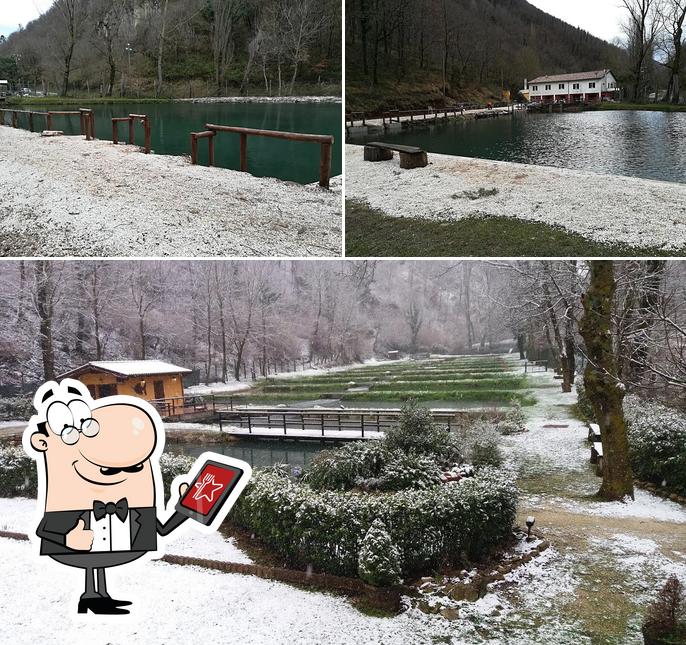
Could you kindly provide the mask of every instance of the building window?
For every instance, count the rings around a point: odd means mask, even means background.
[[[565,88],[565,84],[559,84],[559,86],[558,86],[560,90],[564,90]]]
[[[574,83],[573,85],[573,89],[575,90],[579,90],[580,88],[580,84],[578,83]]]
[[[538,87],[539,86],[535,85],[532,87],[533,91],[538,91]]]
[[[551,90],[551,85],[545,85],[545,90]]]
[[[596,83],[594,82],[590,82],[589,85],[589,89],[595,89],[596,87]]]

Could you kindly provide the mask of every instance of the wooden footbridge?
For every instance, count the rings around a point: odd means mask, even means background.
[[[221,432],[238,437],[249,437],[257,439],[322,440],[348,441],[378,438],[389,429],[398,425],[401,412],[399,408],[383,409],[323,407],[295,408],[249,406],[239,404],[240,398],[226,400],[197,396],[172,399],[161,399],[152,402],[166,421],[180,421],[214,423],[218,424]],[[459,427],[461,418],[470,413],[465,410],[437,409],[432,411],[432,417],[435,423],[452,431]]]

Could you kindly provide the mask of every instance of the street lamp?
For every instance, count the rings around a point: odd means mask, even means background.
[[[528,530],[527,535],[527,542],[528,542],[532,541],[531,532],[533,527],[535,523],[535,518],[532,516],[528,516],[526,520],[526,525]]]

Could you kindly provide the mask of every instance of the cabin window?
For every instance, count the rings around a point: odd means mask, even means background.
[[[579,90],[580,88],[580,84],[578,83],[574,83],[573,85],[573,89],[575,90]]]
[[[538,91],[538,87],[539,86],[535,85],[532,87],[533,91]]]
[[[117,384],[103,384],[98,386],[99,394],[99,398],[103,398],[105,397],[117,395]]]
[[[558,88],[561,90],[564,90],[565,88],[565,84],[559,84]]]
[[[551,85],[545,85],[545,90],[551,90]]]
[[[589,89],[595,89],[596,87],[596,83],[594,82],[590,82],[589,85]]]

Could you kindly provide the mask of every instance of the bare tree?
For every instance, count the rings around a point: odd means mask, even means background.
[[[212,0],[213,19],[212,36],[215,77],[218,96],[222,94],[225,82],[226,72],[234,53],[234,30],[243,6],[243,0]]]
[[[647,84],[648,67],[652,64],[652,56],[660,30],[660,8],[662,0],[622,0],[622,4],[628,13],[628,20],[625,26],[625,31],[627,39],[627,49],[631,60],[632,78],[632,84],[631,99],[637,102],[645,99]]]
[[[667,103],[679,104],[681,96],[681,85],[680,81],[683,63],[684,63],[682,55],[684,44],[684,27],[686,20],[686,0],[664,0],[661,10],[661,15],[666,36],[663,48],[667,58],[666,65],[670,73],[668,88],[663,101]]]
[[[57,43],[62,55],[62,87],[61,92],[62,96],[66,96],[69,90],[69,86],[75,49],[82,35],[86,14],[82,0],[55,0],[53,7],[56,17]]]

